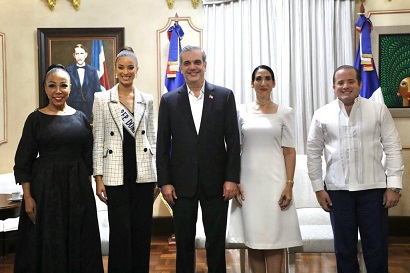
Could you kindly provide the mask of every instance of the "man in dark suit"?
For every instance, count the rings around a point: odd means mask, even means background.
[[[98,73],[95,68],[85,63],[88,54],[85,47],[81,44],[77,44],[74,49],[73,56],[76,62],[76,64],[67,67],[67,70],[70,76],[72,85],[70,95],[67,101],[67,104],[72,107],[83,112],[91,123],[92,119],[92,109],[94,98],[94,93],[102,90],[101,89]]]
[[[229,200],[236,195],[240,169],[240,149],[236,107],[233,91],[211,84],[205,81],[204,77],[206,69],[206,56],[200,47],[187,46],[180,52],[180,68],[187,84],[162,96],[159,109],[158,131],[157,138],[157,162],[158,183],[165,199],[173,205],[173,211],[177,252],[177,259],[176,263],[177,273],[190,273],[195,271],[194,260],[196,226],[198,207],[198,200],[201,204],[206,241],[208,272],[213,273],[226,273],[225,250],[225,240],[228,204]]]

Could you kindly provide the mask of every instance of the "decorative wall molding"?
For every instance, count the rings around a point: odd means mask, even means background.
[[[76,11],[78,11],[80,7],[81,1],[82,0],[69,0],[71,1],[73,6]],[[55,9],[56,3],[57,0],[47,0],[49,7],[50,10],[53,11]]]
[[[5,37],[5,33],[0,33],[0,145],[7,142],[7,128],[6,124],[7,120],[7,116],[6,93],[6,60]]]
[[[158,98],[161,98],[164,90],[165,75],[167,62],[168,61],[169,45],[168,31],[171,25],[177,21],[182,28],[184,32],[184,36],[181,42],[181,46],[183,47],[187,45],[194,45],[202,47],[202,29],[195,26],[192,22],[190,17],[179,17],[176,13],[176,17],[169,17],[167,22],[163,28],[157,30],[157,73],[158,77],[157,82],[157,86]]]
[[[81,0],[71,0],[75,10],[78,11],[80,7]]]
[[[169,9],[172,9],[174,4],[175,0],[166,0],[167,4]],[[191,0],[192,5],[195,10],[198,6],[200,1],[198,0]],[[74,1],[76,0],[72,0]]]
[[[167,4],[169,9],[172,9],[173,8],[174,0],[166,0]]]
[[[196,9],[197,8],[199,4],[199,0],[191,0],[193,8]]]
[[[55,7],[56,3],[56,0],[48,0],[48,4],[51,11],[53,11]]]

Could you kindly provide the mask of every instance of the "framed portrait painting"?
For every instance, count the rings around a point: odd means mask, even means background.
[[[86,99],[92,95],[87,94],[84,86],[89,83],[93,82],[92,99],[94,92],[108,90],[116,84],[114,68],[116,55],[120,48],[124,47],[124,28],[37,28],[38,50],[39,92],[39,107],[45,106],[47,99],[43,86],[43,80],[45,76],[47,68],[52,64],[61,64],[65,66],[70,74],[72,87],[69,100],[74,94],[74,92],[81,92],[78,96],[79,100],[84,100],[84,104],[91,104],[92,100]],[[78,67],[84,67],[85,72],[77,73],[81,76],[76,76]],[[79,82],[79,91],[73,90],[77,79]],[[72,77],[71,70],[75,71],[76,78]],[[88,105],[88,109],[92,106]]]

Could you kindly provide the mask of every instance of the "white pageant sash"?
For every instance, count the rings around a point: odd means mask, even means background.
[[[123,125],[128,132],[134,137],[135,137],[135,122],[134,117],[131,113],[125,106],[121,104],[121,117]]]

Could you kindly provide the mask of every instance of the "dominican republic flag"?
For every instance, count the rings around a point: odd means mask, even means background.
[[[102,40],[93,40],[92,43],[92,56],[91,65],[95,68],[97,69],[101,87],[101,91],[109,90],[110,86],[105,59],[105,56],[103,48],[103,44]]]
[[[362,87],[360,92],[360,96],[366,98],[382,103],[384,103],[382,92],[380,86],[380,82],[377,73],[372,55],[371,38],[370,34],[372,29],[372,23],[370,19],[361,14],[356,24],[356,29],[359,33],[359,41],[354,66],[358,69],[361,74],[362,82]]]
[[[170,42],[169,49],[168,60],[166,69],[165,82],[165,88],[164,93],[171,91],[185,84],[184,78],[179,68],[179,55],[181,51],[181,45],[180,41],[184,35],[184,33],[180,25],[176,21],[175,24],[168,29],[168,38]]]
[[[166,67],[166,72],[164,86],[164,93],[169,92],[185,84],[185,80],[182,73],[180,72],[179,59],[179,55],[182,49],[180,41],[183,37],[184,33],[180,25],[175,21],[174,25],[168,29],[168,38],[170,42],[169,49],[167,66]],[[173,215],[172,204],[168,203],[160,191],[160,197],[162,201],[168,210],[172,217]]]

